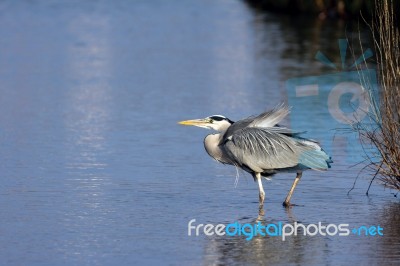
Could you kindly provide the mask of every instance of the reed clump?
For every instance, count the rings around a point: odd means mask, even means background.
[[[356,126],[362,142],[372,144],[376,151],[372,153],[366,153],[368,158],[368,167],[375,172],[374,178],[378,178],[386,186],[393,189],[400,190],[400,40],[399,29],[396,25],[396,14],[394,4],[392,0],[385,1],[375,0],[376,12],[371,25],[377,58],[378,68],[377,70],[380,89],[379,101],[376,99],[372,99],[371,104],[372,111],[369,116],[369,121],[374,123],[360,123]]]

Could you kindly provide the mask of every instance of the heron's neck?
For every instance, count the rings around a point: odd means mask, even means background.
[[[225,163],[229,163],[227,160],[224,152],[219,145],[220,141],[221,141],[224,134],[224,132],[220,133],[214,134],[208,134],[204,140],[204,145],[207,152],[211,157],[220,162]]]
[[[231,125],[231,124],[227,122],[225,123],[220,125],[217,131],[223,135],[226,131]]]

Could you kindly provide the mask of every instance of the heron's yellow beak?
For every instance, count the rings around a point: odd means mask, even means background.
[[[196,119],[194,120],[187,120],[178,122],[178,124],[184,125],[195,126],[203,126],[210,123],[209,122],[207,119]]]

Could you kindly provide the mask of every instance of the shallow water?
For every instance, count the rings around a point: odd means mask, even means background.
[[[298,205],[287,211],[280,205],[293,180],[294,174],[283,174],[263,183],[266,191],[265,223],[290,223],[297,221],[304,223],[348,223],[351,227],[381,225],[384,229],[384,236],[293,236],[284,241],[276,237],[257,237],[248,242],[242,237],[226,237],[187,236],[188,222],[193,218],[198,223],[254,223],[258,208],[258,191],[250,175],[240,172],[236,188],[237,171],[232,167],[220,165],[208,157],[203,148],[202,140],[208,132],[202,129],[181,127],[175,123],[184,119],[199,118],[214,114],[223,114],[234,120],[258,113],[289,99],[285,83],[290,78],[323,74],[329,70],[314,59],[315,52],[322,50],[331,58],[338,57],[337,39],[352,35],[344,22],[319,21],[262,14],[239,1],[123,1],[114,3],[107,1],[1,1],[0,8],[0,160],[0,255],[1,265],[72,265],[159,264],[258,264],[281,265],[395,264],[400,262],[399,201],[390,190],[376,184],[372,186],[369,196],[364,196],[371,176],[362,173],[352,193],[347,194],[359,172],[361,166],[348,168],[355,163],[347,158],[360,158],[359,150],[348,149],[345,142],[330,149],[335,162],[328,172],[305,172],[292,200]],[[314,125],[313,120],[324,114],[308,112],[310,105],[296,118],[301,130]],[[326,141],[333,137],[330,131],[319,137]]]

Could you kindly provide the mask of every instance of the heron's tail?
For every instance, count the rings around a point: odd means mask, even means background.
[[[308,168],[315,170],[326,170],[331,167],[330,163],[334,163],[333,162],[330,156],[326,154],[323,150],[307,150],[309,151],[304,151],[300,156],[299,160],[299,164],[300,164]]]

